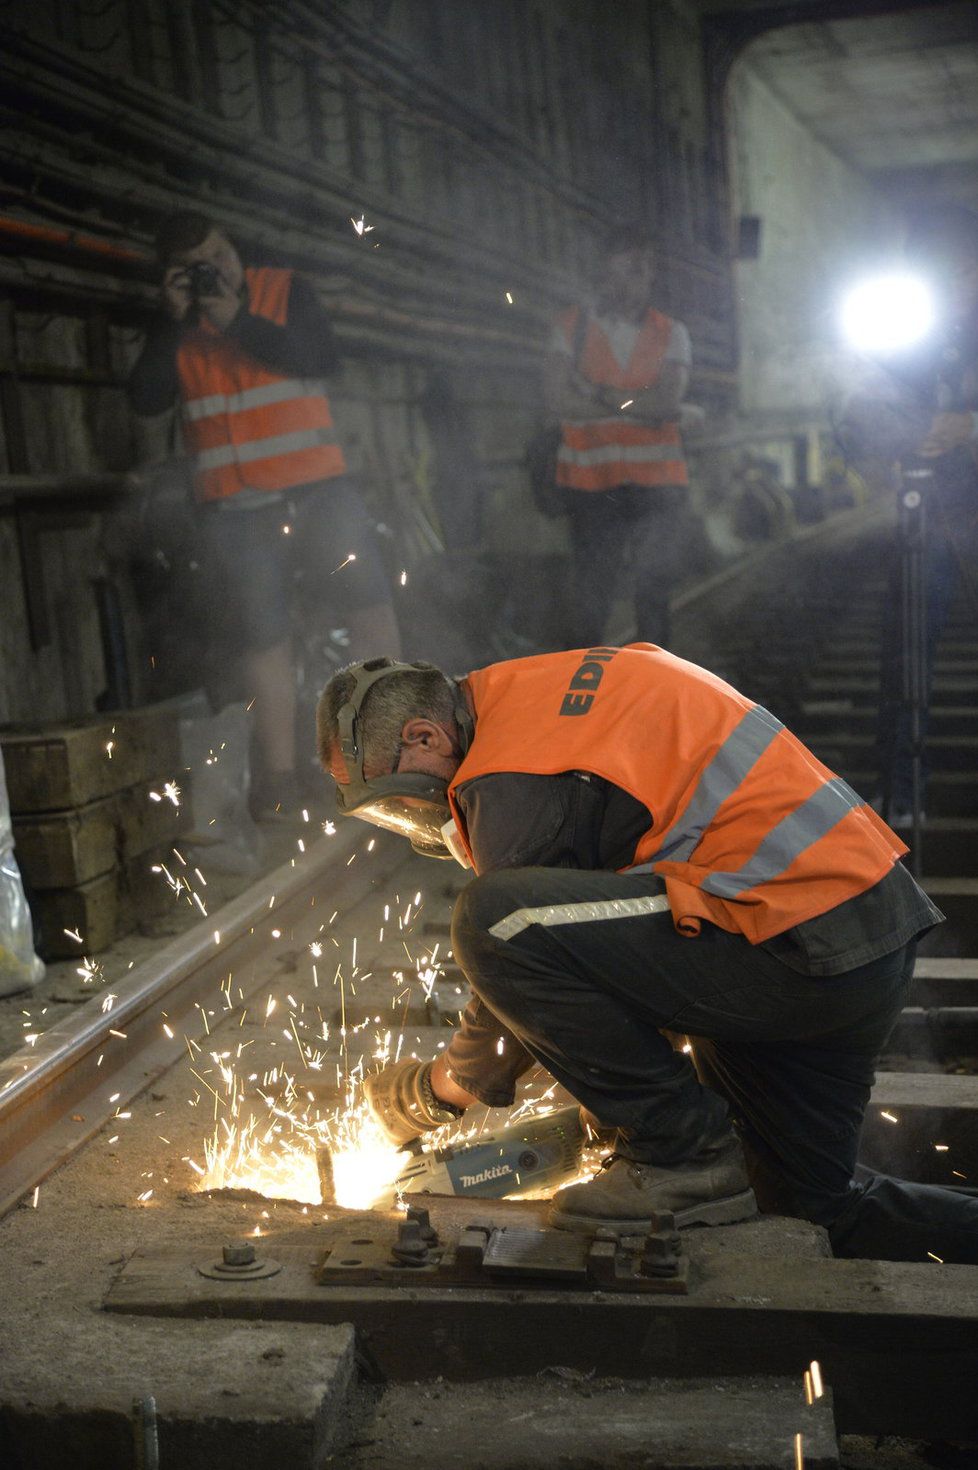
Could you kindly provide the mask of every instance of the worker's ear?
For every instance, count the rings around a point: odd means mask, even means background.
[[[403,746],[424,751],[441,756],[452,756],[455,750],[451,736],[441,725],[434,721],[423,717],[415,717],[405,723],[401,732],[401,742]]]

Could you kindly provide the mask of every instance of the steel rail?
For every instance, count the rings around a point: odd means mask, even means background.
[[[390,835],[377,833],[368,863],[350,866],[365,853],[368,836],[353,822],[251,885],[246,891],[125,975],[97,992],[75,1012],[42,1034],[34,1047],[26,1046],[0,1062],[0,1217],[17,1204],[181,1056],[188,1037],[197,1042],[207,1031],[219,984],[232,974],[234,989],[247,999],[267,980],[272,922],[289,948],[311,942],[319,931],[323,909],[315,904],[320,897],[335,906],[364,896],[369,886],[386,880],[405,859],[404,846]],[[110,1009],[104,1009],[108,993],[114,997]]]

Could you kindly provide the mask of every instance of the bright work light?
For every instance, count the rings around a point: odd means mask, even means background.
[[[931,290],[925,281],[915,275],[894,273],[866,279],[853,287],[842,302],[841,322],[844,333],[852,346],[863,351],[886,352],[908,348],[924,338],[934,325],[935,308]]]

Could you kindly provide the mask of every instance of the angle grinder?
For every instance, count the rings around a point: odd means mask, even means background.
[[[578,1105],[563,1107],[547,1114],[528,1116],[465,1141],[433,1150],[419,1148],[394,1182],[373,1202],[373,1208],[390,1208],[401,1195],[434,1194],[488,1198],[515,1197],[554,1190],[573,1179],[579,1170],[584,1136]],[[326,1150],[320,1148],[319,1159],[324,1201],[331,1191]]]

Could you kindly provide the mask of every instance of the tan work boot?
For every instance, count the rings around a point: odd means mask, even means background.
[[[757,1215],[756,1199],[749,1184],[740,1140],[734,1137],[692,1161],[667,1168],[612,1155],[594,1180],[560,1189],[554,1197],[547,1222],[553,1227],[587,1233],[602,1228],[637,1233],[644,1232],[653,1213],[674,1212],[677,1228],[696,1224],[719,1225],[747,1219]]]

